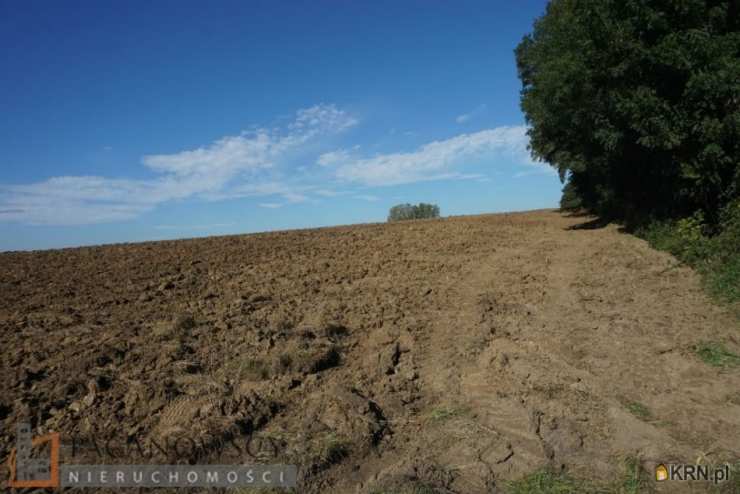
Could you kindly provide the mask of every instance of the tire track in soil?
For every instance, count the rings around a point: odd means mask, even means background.
[[[450,475],[446,487],[455,492],[488,492],[505,479],[517,478],[541,467],[568,468],[572,473],[592,478],[617,478],[624,457],[639,457],[648,471],[659,461],[732,461],[739,457],[740,409],[732,390],[740,384],[737,373],[724,373],[708,367],[691,355],[691,345],[703,339],[736,339],[737,322],[705,298],[692,271],[679,267],[671,257],[652,250],[641,241],[618,233],[616,226],[594,231],[566,229],[573,223],[561,219],[559,228],[544,228],[539,235],[513,235],[520,243],[496,249],[454,283],[454,297],[444,313],[437,315],[421,350],[420,369],[431,402],[465,411],[458,417],[422,438],[421,450],[430,452],[422,461],[432,465],[445,465]],[[652,416],[645,421],[630,414],[625,407],[631,402],[648,403]],[[707,326],[706,306],[716,319]],[[670,310],[682,304],[679,314]]]

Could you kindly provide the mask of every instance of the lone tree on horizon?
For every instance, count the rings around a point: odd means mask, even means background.
[[[388,217],[389,222],[395,221],[419,219],[425,219],[438,218],[440,215],[440,210],[438,205],[434,204],[420,203],[416,205],[406,203],[394,206],[390,209]]]

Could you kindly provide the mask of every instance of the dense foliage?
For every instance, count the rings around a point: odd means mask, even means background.
[[[417,219],[438,218],[440,215],[440,210],[437,205],[422,203],[417,204],[419,205],[404,204],[400,204],[392,207],[389,212],[388,221],[393,221]]]
[[[563,210],[578,210],[583,209],[584,205],[573,182],[568,181],[563,188],[560,203],[560,208]]]
[[[737,303],[738,314],[740,315],[740,200],[722,209],[718,227],[713,229],[718,232],[710,236],[709,229],[701,212],[697,212],[688,217],[676,220],[669,220],[650,223],[639,228],[637,234],[644,238],[656,248],[670,252],[679,259],[696,268],[702,273],[711,293],[724,300]]]
[[[585,208],[606,218],[623,220],[656,247],[669,251],[704,274],[710,290],[721,298],[740,303],[740,0],[551,0],[546,11],[515,50],[522,87],[522,107],[528,121],[532,155],[555,166],[565,184],[561,201],[562,209]]]
[[[721,213],[740,193],[740,0],[551,0],[546,12],[515,50],[522,85],[522,107],[527,118],[533,155],[552,164],[568,182],[566,203],[582,205],[605,216],[639,222],[649,218],[680,218],[699,212],[708,228],[719,226]]]

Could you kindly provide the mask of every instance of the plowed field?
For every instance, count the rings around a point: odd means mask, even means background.
[[[16,423],[29,420],[36,433],[61,432],[63,463],[232,463],[258,461],[299,465],[299,493],[396,492],[422,484],[440,492],[477,493],[502,491],[507,483],[541,468],[565,469],[575,477],[608,481],[621,476],[625,458],[637,458],[648,471],[658,462],[719,463],[740,459],[740,370],[707,365],[696,353],[697,344],[719,342],[740,353],[738,320],[706,297],[694,272],[613,225],[593,229],[588,217],[574,217],[550,210],[175,241],[0,254],[0,339],[2,391],[0,398],[0,457],[5,458],[14,445]],[[178,451],[152,446],[184,436]],[[674,483],[666,492],[677,492],[690,486]],[[72,451],[68,438],[79,438],[81,446]],[[95,440],[115,447],[90,447]]]

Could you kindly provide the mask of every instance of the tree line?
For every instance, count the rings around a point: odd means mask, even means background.
[[[518,72],[522,83],[521,104],[528,123],[532,155],[555,166],[565,184],[562,204],[567,207],[584,207],[603,216],[633,223],[690,216],[699,212],[708,229],[718,229],[724,211],[739,199],[740,189],[740,2],[699,0],[553,0],[515,50]]]

